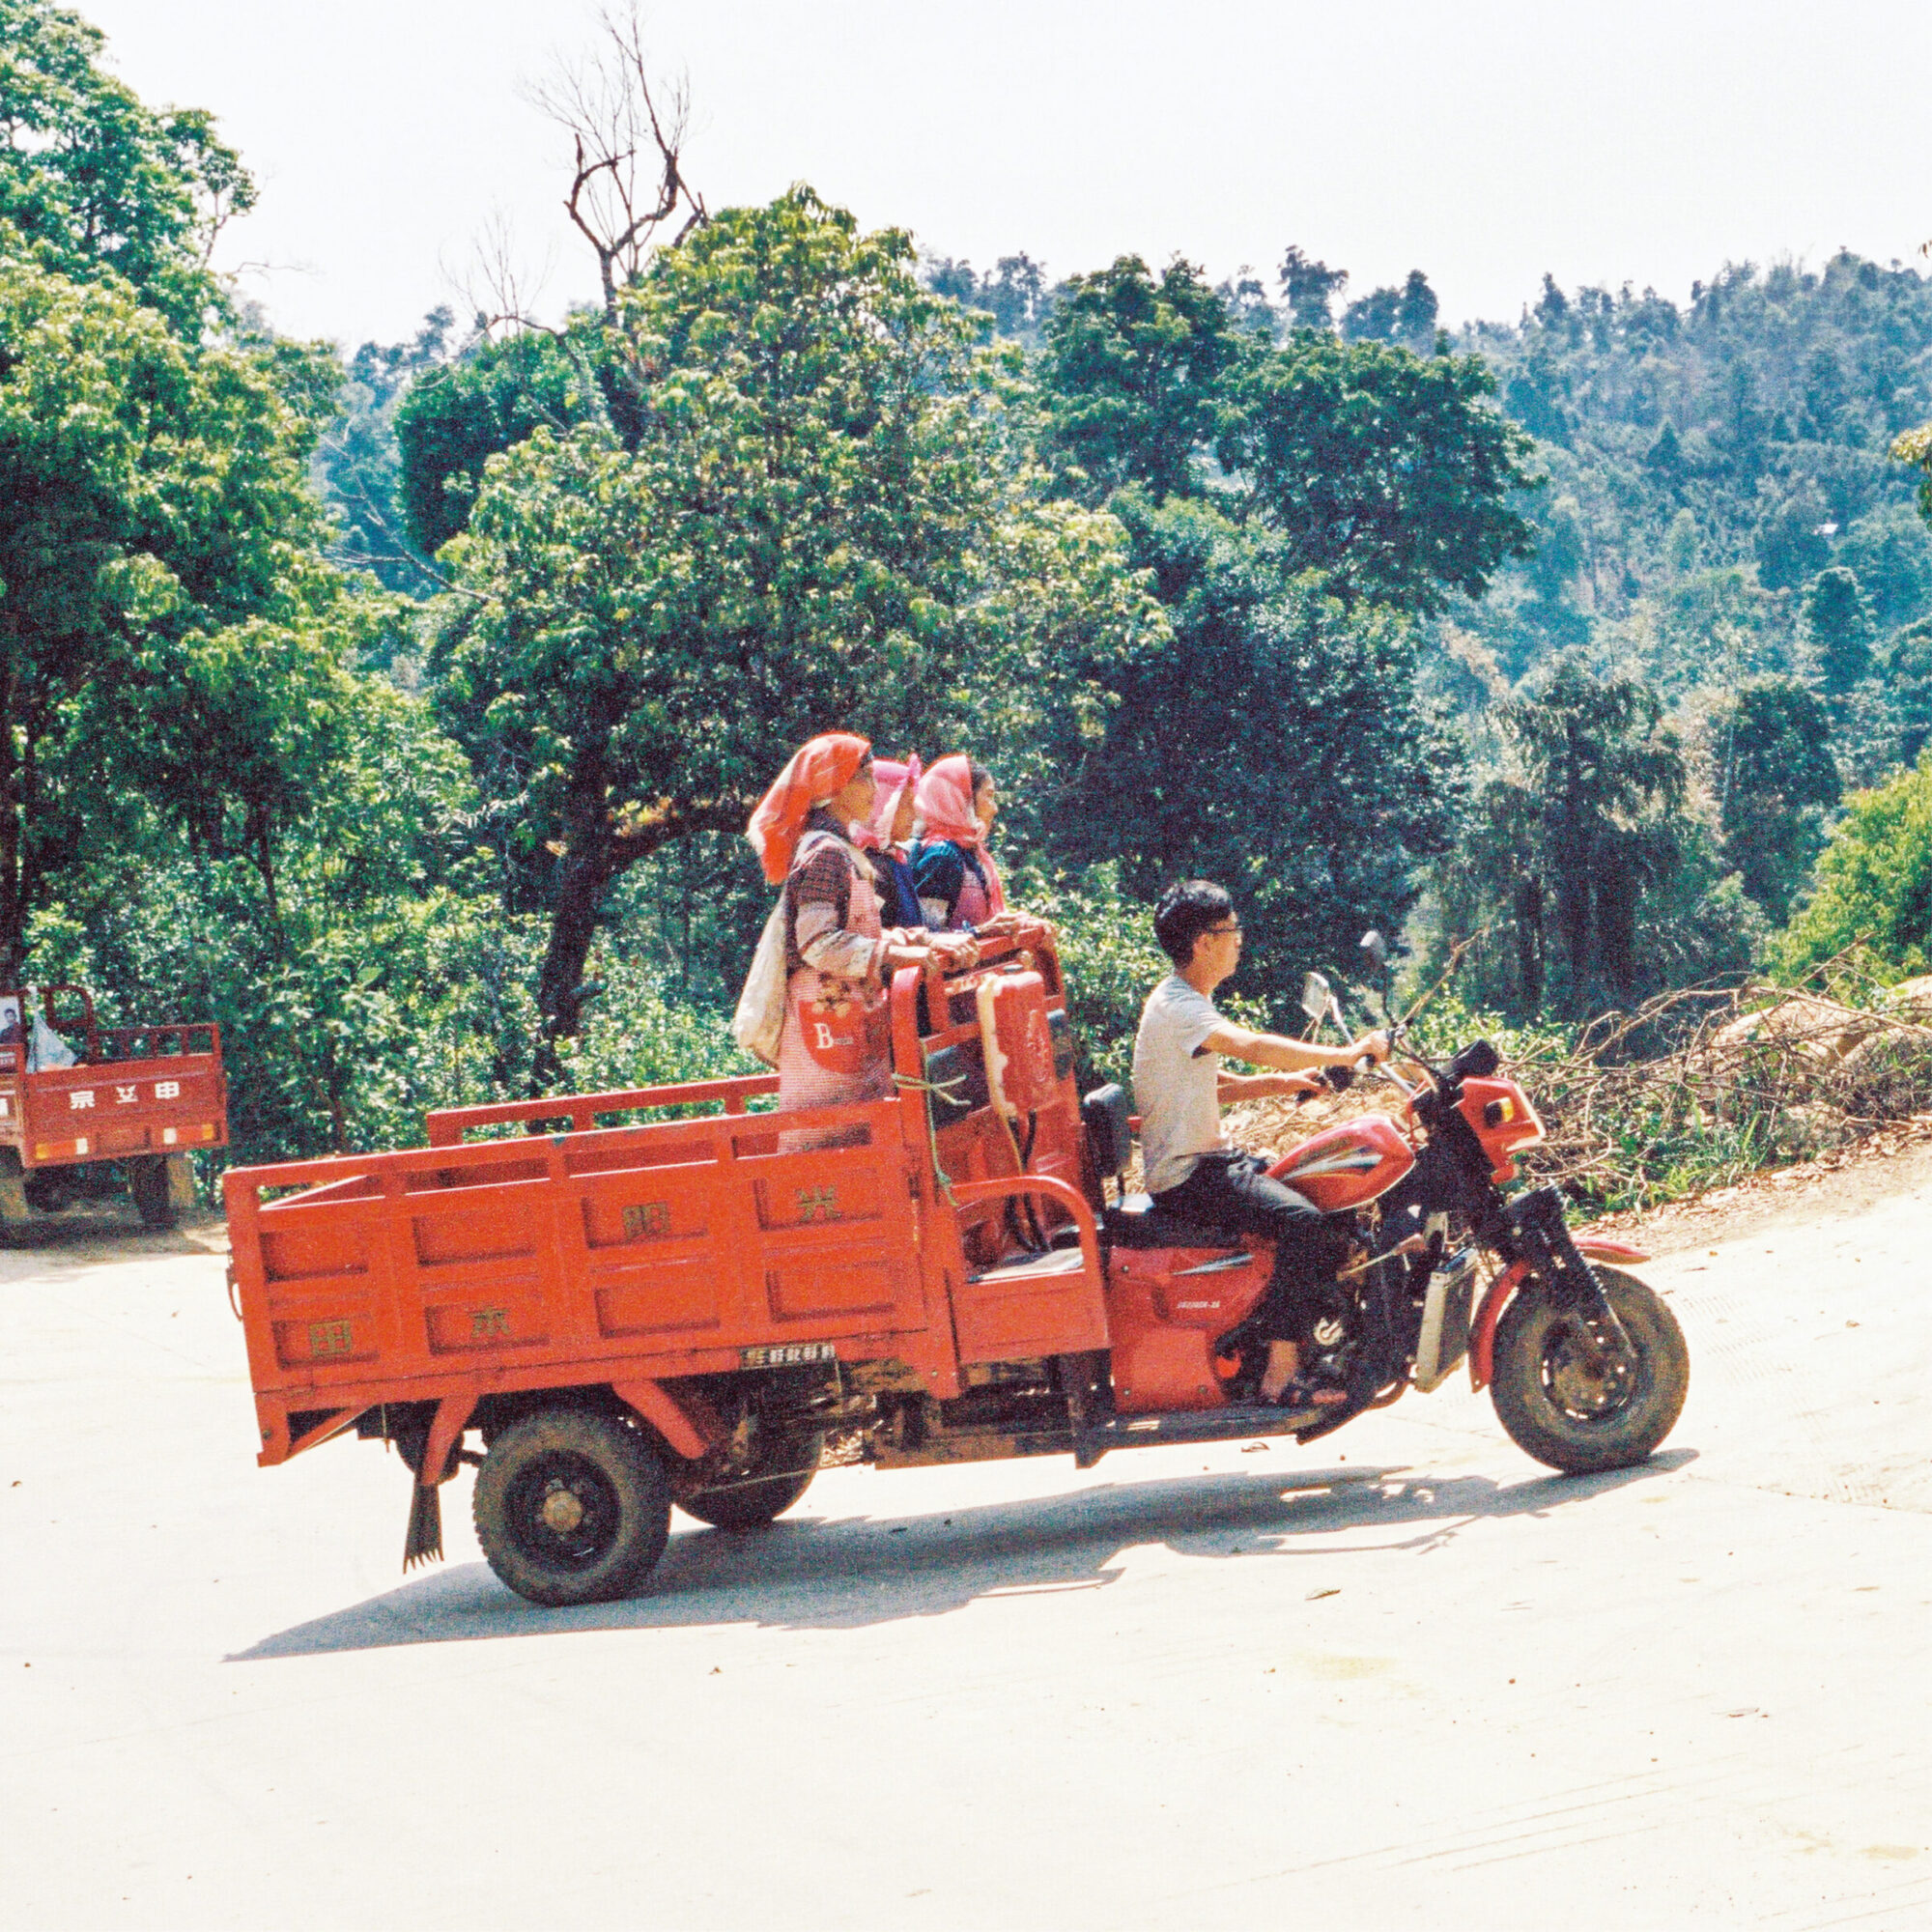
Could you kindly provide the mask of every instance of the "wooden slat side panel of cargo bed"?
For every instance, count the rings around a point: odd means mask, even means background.
[[[594,1130],[372,1156],[361,1173],[323,1179],[337,1162],[261,1172],[313,1177],[323,1184],[254,1209],[232,1210],[239,1259],[252,1237],[259,1262],[270,1357],[257,1366],[279,1387],[317,1387],[376,1378],[489,1372],[582,1359],[587,1370],[638,1363],[679,1374],[678,1353],[924,1329],[912,1169],[900,1141],[897,1102],[798,1116],[799,1126],[745,1116]],[[781,1151],[781,1136],[843,1135],[850,1145]]]

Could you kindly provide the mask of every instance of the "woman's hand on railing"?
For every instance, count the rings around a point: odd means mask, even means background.
[[[947,972],[962,972],[978,964],[980,954],[978,944],[973,936],[962,932],[934,932],[928,943]]]

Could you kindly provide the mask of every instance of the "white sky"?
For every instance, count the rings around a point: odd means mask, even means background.
[[[984,266],[1022,247],[1059,275],[1136,250],[1158,264],[1178,249],[1220,276],[1246,262],[1272,272],[1289,242],[1351,271],[1351,295],[1422,266],[1442,297],[1445,321],[1516,315],[1548,268],[1565,285],[1631,280],[1679,298],[1728,259],[1822,258],[1842,242],[1881,260],[1910,259],[1932,231],[1932,187],[1919,98],[1932,59],[1932,8],[1923,0],[1487,0],[1462,5],[1287,0],[657,0],[645,23],[667,68],[688,70],[696,112],[687,169],[713,206],[768,197],[801,178],[872,225],[909,226],[923,244]],[[212,108],[262,185],[262,208],[232,234],[226,265],[270,264],[247,284],[284,329],[355,341],[407,335],[427,307],[451,298],[493,214],[505,216],[528,266],[551,264],[547,308],[591,292],[592,265],[558,206],[566,152],[519,91],[555,53],[587,43],[595,14],[582,0],[70,0],[107,33],[116,68],[148,100]]]

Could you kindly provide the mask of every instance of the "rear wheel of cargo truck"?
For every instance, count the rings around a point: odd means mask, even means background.
[[[123,1161],[130,1194],[144,1227],[155,1230],[169,1230],[176,1226],[182,1207],[192,1203],[193,1185],[185,1155],[139,1155]]]
[[[670,1485],[663,1459],[642,1434],[615,1415],[570,1407],[553,1407],[523,1417],[497,1435],[477,1476],[473,1503],[474,1527],[488,1562],[504,1584],[530,1601],[550,1607],[617,1600],[639,1592],[663,1552],[668,1534]]]

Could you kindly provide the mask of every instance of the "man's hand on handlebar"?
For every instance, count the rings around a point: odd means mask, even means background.
[[[1303,1072],[1279,1072],[1252,1077],[1253,1085],[1246,1091],[1255,1097],[1278,1097],[1304,1100],[1324,1091],[1324,1083],[1317,1073]]]
[[[1351,1065],[1365,1060],[1377,1064],[1387,1060],[1391,1051],[1391,1043],[1386,1031],[1378,1030],[1362,1037],[1351,1043],[1348,1049],[1349,1061]]]

